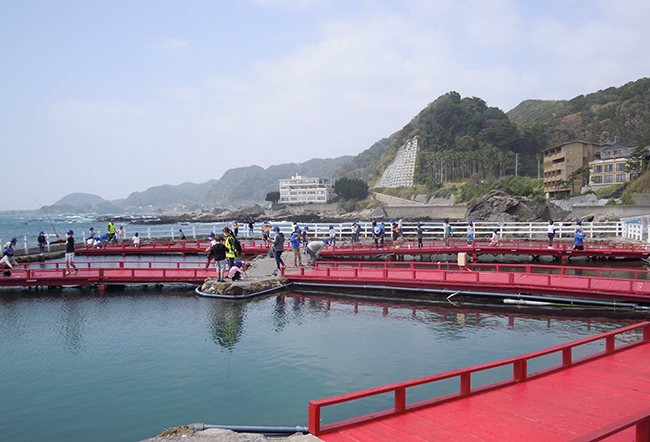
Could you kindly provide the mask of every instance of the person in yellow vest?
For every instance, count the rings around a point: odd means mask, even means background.
[[[225,244],[226,250],[227,248],[226,254],[226,258],[228,262],[228,269],[234,265],[236,254],[235,237],[233,233],[228,227],[224,227],[223,230],[224,236],[226,237]]]
[[[238,236],[238,232],[239,226],[237,221],[234,221],[233,224],[234,237]]]
[[[261,229],[262,233],[263,240],[267,246],[270,246],[270,235],[271,225],[268,221],[264,221]]]
[[[108,238],[107,237],[108,242],[115,240],[115,236],[116,232],[115,225],[113,222],[109,222],[108,225],[108,230],[107,234]]]

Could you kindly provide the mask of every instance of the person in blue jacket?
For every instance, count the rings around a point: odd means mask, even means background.
[[[576,250],[584,250],[583,239],[584,241],[585,235],[581,229],[576,231],[574,239],[574,245],[573,249]]]
[[[301,242],[301,229],[297,226],[290,238],[290,243],[293,253],[293,261],[294,261],[293,265],[296,266],[298,265],[302,267],[302,261],[300,248]]]

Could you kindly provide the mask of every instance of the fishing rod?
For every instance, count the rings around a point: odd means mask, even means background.
[[[53,223],[48,213],[45,208],[41,203],[34,199],[40,206],[45,213],[50,223],[55,234],[58,238],[61,238],[57,233]]]

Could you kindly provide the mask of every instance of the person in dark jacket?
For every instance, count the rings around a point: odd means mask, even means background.
[[[284,248],[285,239],[284,235],[280,230],[278,226],[276,226],[272,229],[275,233],[275,237],[273,243],[273,247],[277,268],[279,270],[285,266],[281,256]]]

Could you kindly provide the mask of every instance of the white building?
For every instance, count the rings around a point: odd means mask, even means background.
[[[332,182],[330,178],[307,178],[296,175],[288,179],[283,179],[279,180],[280,196],[280,203],[286,204],[309,203],[326,203],[330,198],[333,192],[332,186]]]

